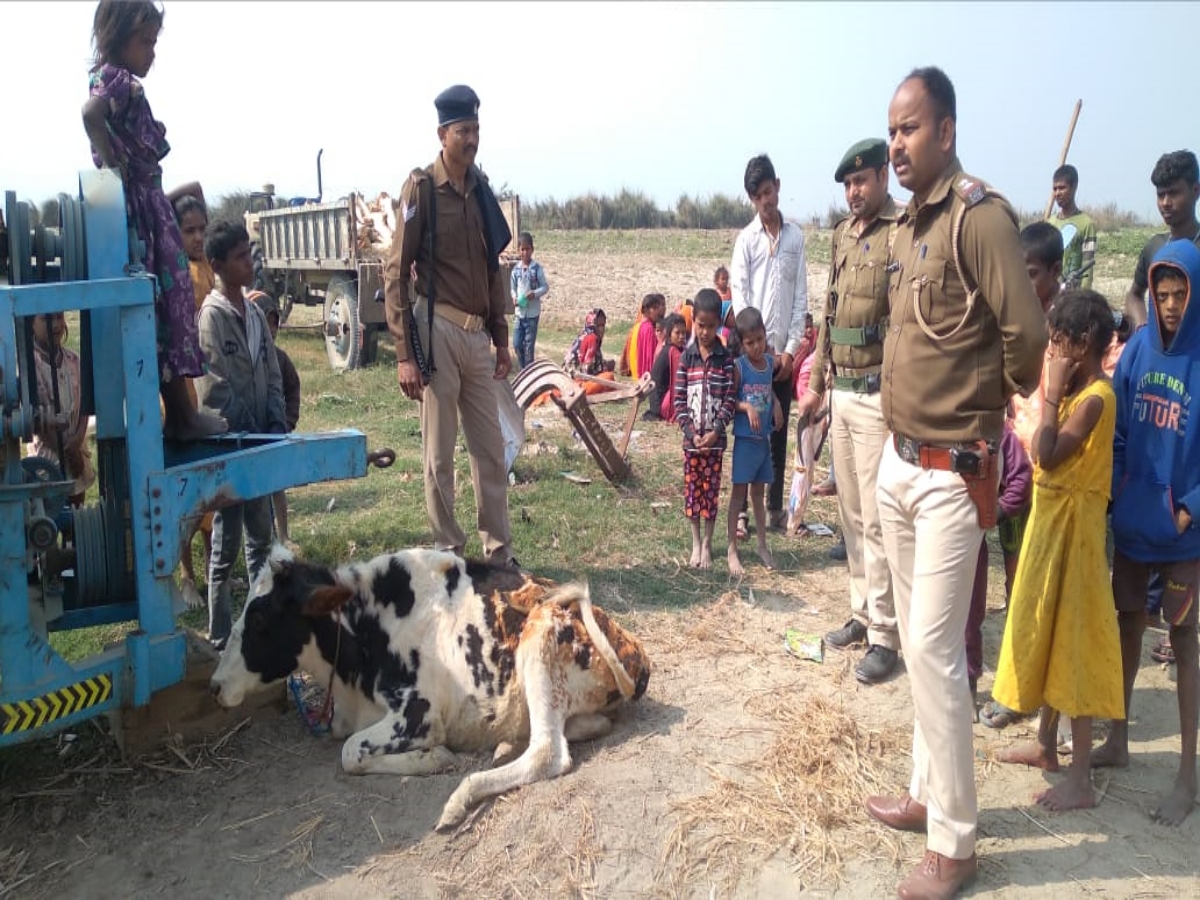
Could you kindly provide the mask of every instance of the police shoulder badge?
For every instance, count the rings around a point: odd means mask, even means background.
[[[955,184],[955,191],[968,207],[981,201],[986,195],[986,190],[982,183],[968,176],[962,176]]]

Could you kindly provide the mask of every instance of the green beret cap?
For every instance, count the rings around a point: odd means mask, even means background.
[[[847,175],[865,169],[877,169],[885,165],[888,160],[888,146],[886,142],[880,139],[865,139],[852,145],[842,159],[835,172],[835,182],[842,183]]]

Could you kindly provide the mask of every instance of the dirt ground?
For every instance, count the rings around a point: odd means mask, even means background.
[[[542,316],[546,321],[574,328],[580,327],[586,314],[595,306],[604,307],[610,321],[634,321],[641,299],[646,293],[657,292],[666,295],[669,309],[674,309],[685,298],[693,297],[699,289],[712,286],[713,273],[718,265],[728,266],[730,253],[710,259],[693,258],[683,259],[665,254],[649,246],[635,254],[591,249],[586,253],[538,252],[537,257],[545,269],[551,292],[543,307]],[[823,295],[828,277],[828,265],[810,262],[808,282],[811,308],[818,312],[823,306]],[[728,248],[731,252],[737,232],[731,229],[726,234]],[[613,340],[606,340],[606,348],[612,351]],[[624,332],[613,335],[624,339]]]
[[[220,728],[199,743],[162,743],[149,755],[123,759],[95,724],[0,757],[0,897],[85,898],[165,895],[179,898],[546,897],[886,897],[923,851],[920,837],[893,833],[868,819],[859,804],[868,790],[902,790],[907,783],[911,701],[904,669],[884,685],[862,688],[849,671],[859,652],[827,653],[823,662],[801,662],[781,648],[787,627],[818,634],[842,624],[848,612],[844,568],[835,562],[769,573],[752,566],[747,580],[682,612],[655,611],[611,588],[595,599],[642,639],[654,665],[647,696],[623,712],[611,736],[573,747],[574,770],[559,779],[527,786],[485,805],[455,834],[437,835],[431,828],[463,772],[421,778],[351,777],[340,772],[338,742],[310,735],[294,708],[272,707],[251,716],[231,712]],[[999,733],[976,724],[980,875],[970,897],[1178,897],[1196,895],[1200,813],[1171,830],[1148,820],[1156,795],[1170,786],[1180,749],[1172,673],[1146,657],[1134,697],[1131,768],[1097,775],[1101,801],[1095,810],[1051,815],[1030,803],[1048,776],[988,761],[991,749],[1033,732],[1028,721]],[[994,564],[984,659],[994,665],[1003,626],[999,570]],[[552,260],[560,284],[590,305],[587,271],[570,280],[570,261]],[[674,267],[661,259],[662,281],[685,285],[694,270],[706,279],[717,262]],[[837,525],[832,500],[814,505],[826,524]],[[792,538],[771,538],[782,561]],[[990,671],[980,683],[982,700],[991,684]],[[631,454],[651,452],[635,440]]]
[[[856,654],[828,653],[823,663],[800,662],[781,649],[786,627],[818,633],[841,623],[845,616],[844,573],[834,564],[827,568],[760,578],[686,614],[639,611],[615,593],[596,598],[643,640],[655,666],[646,697],[623,713],[610,737],[573,747],[575,770],[556,780],[527,786],[486,805],[457,833],[443,837],[431,828],[463,772],[421,778],[351,777],[340,772],[338,742],[310,735],[294,709],[269,708],[197,743],[125,761],[89,727],[73,742],[43,740],[0,780],[0,896],[70,898],[150,896],[315,898],[496,896],[519,897],[887,896],[922,851],[918,837],[894,835],[859,812],[858,785],[835,772],[833,762],[861,753],[853,776],[886,788],[905,786],[911,708],[906,674],[870,689],[858,685],[848,670]],[[1030,730],[1026,724],[998,733],[976,724],[981,875],[971,895],[1005,897],[1173,897],[1194,895],[1200,813],[1173,830],[1148,821],[1154,795],[1170,785],[1180,743],[1170,673],[1147,660],[1135,696],[1133,765],[1096,779],[1103,798],[1095,810],[1055,815],[1030,805],[1030,796],[1046,782],[1039,772],[988,762],[988,750]],[[996,609],[986,620],[987,659],[995,660],[1004,616]],[[830,743],[821,726],[836,714],[850,724],[840,743]],[[787,764],[817,754],[831,774]],[[779,777],[788,804],[776,802]]]

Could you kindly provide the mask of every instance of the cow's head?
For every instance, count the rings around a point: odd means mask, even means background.
[[[234,625],[219,664],[210,682],[218,702],[227,708],[239,705],[247,693],[253,693],[297,671],[303,649],[313,641],[315,624],[346,602],[353,594],[351,588],[337,582],[331,569],[292,559],[289,554],[275,553],[255,582],[242,614]]]

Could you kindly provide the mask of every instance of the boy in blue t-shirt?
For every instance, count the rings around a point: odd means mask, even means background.
[[[728,539],[727,561],[731,575],[740,576],[744,573],[737,547],[737,519],[749,493],[755,521],[758,555],[768,569],[773,569],[775,564],[766,540],[765,490],[774,480],[770,443],[770,433],[782,427],[782,410],[773,393],[774,359],[767,352],[767,339],[765,326],[760,310],[748,306],[735,316],[735,327],[742,354],[735,359],[736,389],[736,410],[733,426],[734,442],[730,499],[727,525]]]
[[[549,291],[543,267],[532,259],[534,248],[532,235],[528,232],[521,232],[518,241],[519,263],[513,267],[510,282],[510,290],[515,309],[515,318],[513,334],[513,345],[518,371],[534,362],[534,353],[542,300]]]

